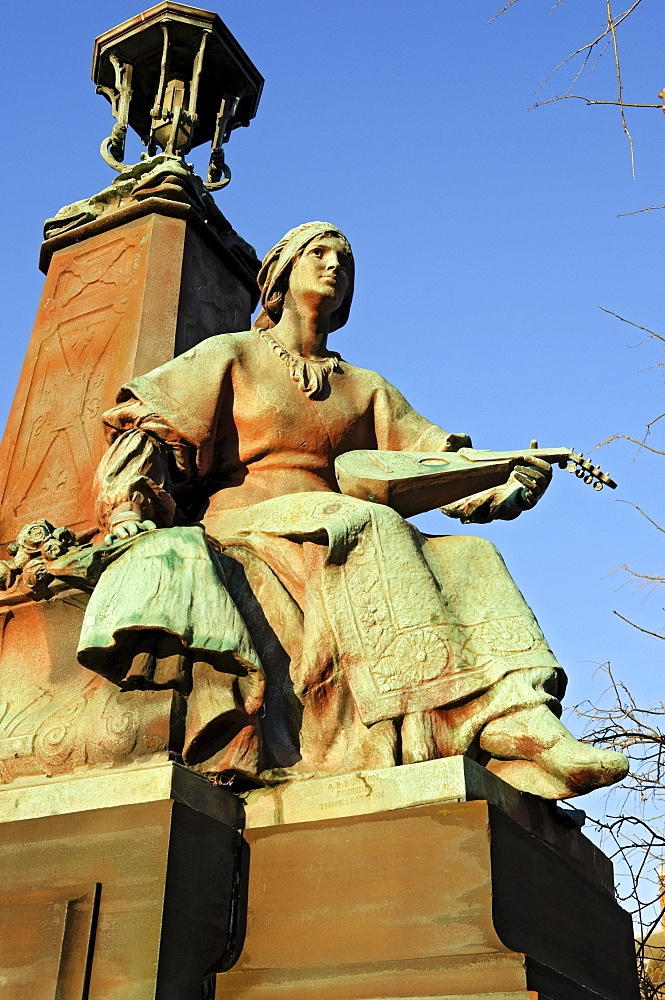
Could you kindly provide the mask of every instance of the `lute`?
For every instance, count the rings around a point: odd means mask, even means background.
[[[405,518],[450,504],[476,493],[504,484],[515,467],[530,457],[538,457],[568,470],[597,490],[607,487],[615,489],[617,484],[590,460],[568,448],[529,448],[517,451],[498,451],[463,448],[456,452],[433,453],[356,450],[340,455],[335,462],[335,472],[341,492],[350,496],[390,506]]]

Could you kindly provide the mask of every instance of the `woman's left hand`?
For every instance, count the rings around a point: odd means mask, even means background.
[[[535,505],[550,484],[552,477],[552,466],[540,457],[525,457],[524,461],[515,467],[510,478],[522,486],[521,499],[525,506],[529,508]],[[538,442],[532,439],[530,448],[538,448]]]

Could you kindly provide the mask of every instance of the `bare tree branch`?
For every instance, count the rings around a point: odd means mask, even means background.
[[[597,832],[601,845],[613,862],[618,876],[617,897],[631,913],[635,928],[641,1000],[663,1000],[663,994],[657,991],[662,979],[661,962],[665,961],[665,950],[651,943],[654,931],[660,931],[665,913],[663,906],[664,877],[661,872],[665,851],[665,701],[646,708],[640,707],[625,683],[615,677],[608,662],[598,667],[608,676],[609,684],[598,703],[586,701],[573,709],[585,721],[584,740],[630,754],[631,771],[620,787],[607,790],[603,817],[589,819],[590,824]]]
[[[539,88],[540,89],[568,62],[576,56],[586,52],[584,63],[586,63],[593,48],[609,35],[611,35],[611,30],[609,24],[602,33],[591,42],[585,45],[580,47],[570,54],[555,67],[542,83]],[[636,0],[626,11],[613,21],[614,30],[632,13],[641,2],[641,0]]]
[[[655,332],[650,329],[635,323],[604,307],[598,306],[599,309],[630,325],[647,333],[652,337],[659,339],[665,343],[665,337]],[[647,211],[645,208],[640,211]],[[642,341],[643,344],[646,341]]]
[[[604,46],[597,52],[594,62],[589,68],[589,74],[593,73],[598,65],[603,56],[611,44],[611,40],[606,41]],[[578,79],[582,72],[582,68],[581,66],[580,71],[576,77],[574,83]],[[567,89],[568,93],[572,88],[572,84]]]
[[[616,216],[617,219],[647,212],[658,210],[665,208],[665,204],[660,206],[651,206],[638,210],[626,213],[621,213]]]
[[[635,623],[626,618],[614,609],[612,613],[616,615],[624,621],[640,631],[647,634],[651,635],[660,639],[665,639],[665,636],[659,634],[643,628]]]
[[[623,105],[623,87],[617,37],[616,32],[616,26],[613,18],[611,6],[611,0],[606,0],[607,20],[608,26],[611,33],[616,72],[618,95],[618,102],[620,106],[620,113],[623,130],[629,143],[631,159],[631,169],[633,180],[635,177],[634,147],[632,136],[628,128]]]
[[[632,576],[639,579],[643,579],[646,581],[650,581],[662,583],[665,582],[665,577],[648,575],[635,572],[625,564],[617,567],[617,570],[623,570],[627,572]]]
[[[508,1],[501,10],[497,11],[488,21],[487,24],[492,23],[496,19],[507,11],[515,3],[519,0],[508,0]]]
[[[621,434],[616,434],[601,443],[595,446],[593,450],[595,450],[608,444],[615,440],[624,439],[636,444],[641,448],[645,448],[653,453],[661,455],[665,455],[665,451],[652,448],[644,443],[644,441],[640,441],[630,436]]]
[[[619,107],[622,128],[628,142],[630,151],[632,175],[635,179],[635,163],[633,138],[627,123],[625,108],[648,108],[657,109],[662,108],[661,104],[628,103],[623,100],[623,81],[617,33],[617,28],[632,14],[643,0],[635,0],[628,9],[615,18],[612,11],[612,0],[605,0],[606,10],[606,27],[595,39],[573,51],[550,72],[537,89],[541,90],[568,62],[578,56],[583,57],[580,65],[565,93],[546,100],[534,103],[526,110],[532,110],[547,104],[566,99],[582,100],[588,105],[609,105]],[[618,99],[614,101],[597,100],[569,92],[583,73],[593,52],[605,39],[609,39],[597,58],[598,60],[611,43],[613,50]],[[489,20],[489,24],[510,9],[517,0],[508,0],[500,10]],[[556,2],[552,11],[560,4]]]
[[[662,111],[664,105],[660,104],[647,104],[629,103],[621,101],[610,101],[590,99],[582,95],[572,94],[563,94],[543,101],[537,102],[527,107],[526,111],[533,110],[551,103],[568,99],[577,99],[585,101],[587,105],[602,105],[617,106],[621,108],[641,108],[658,109]]]
[[[653,520],[638,506],[630,501],[622,499],[618,499],[616,502],[624,503],[632,507],[638,511],[644,517],[658,530],[665,533],[665,529],[659,525]],[[665,417],[665,414],[661,415]]]
[[[665,453],[646,444],[647,439],[654,425],[665,416],[665,412],[661,414],[646,423],[644,438],[640,441],[628,435],[614,435],[605,441],[596,445],[592,450],[596,450],[618,439],[628,440],[638,445],[638,449],[643,448],[655,454],[665,455]],[[665,343],[665,336],[621,316],[612,310],[599,306],[598,308],[625,323],[645,332],[648,336],[636,345],[629,345],[633,348],[642,345],[652,338]],[[636,507],[652,524],[660,530],[664,530],[647,516],[640,508]],[[660,366],[664,363],[659,363],[656,367]]]

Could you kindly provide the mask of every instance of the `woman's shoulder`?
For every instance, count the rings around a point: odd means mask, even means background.
[[[191,348],[181,356],[194,358],[203,355],[207,357],[216,356],[225,357],[240,356],[255,339],[256,331],[250,329],[245,331],[222,333],[207,337]]]
[[[355,382],[372,391],[382,391],[390,393],[397,393],[398,391],[384,376],[373,370],[360,367],[352,364],[340,356],[340,360],[345,373]]]

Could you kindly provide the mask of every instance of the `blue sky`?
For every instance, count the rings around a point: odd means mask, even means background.
[[[309,219],[329,219],[346,231],[354,247],[357,265],[356,297],[349,324],[330,343],[353,363],[377,369],[398,386],[417,409],[449,430],[469,432],[478,447],[519,448],[536,436],[542,445],[573,445],[585,451],[615,433],[639,436],[644,423],[662,412],[661,352],[655,343],[637,347],[641,334],[597,309],[600,305],[664,334],[661,268],[665,210],[616,219],[618,214],[664,203],[665,117],[655,109],[629,113],[636,149],[636,180],[616,108],[592,107],[570,100],[524,113],[533,100],[563,92],[574,74],[570,66],[534,96],[539,84],[564,56],[602,31],[605,4],[522,0],[489,25],[500,0],[338,0],[334,5],[312,0],[212,0],[209,7],[219,12],[266,78],[264,97],[252,127],[234,132],[227,154],[234,181],[216,200],[231,222],[261,255],[289,228]],[[663,642],[637,632],[612,614],[613,608],[653,630],[664,624],[662,595],[635,591],[614,568],[624,563],[641,572],[659,574],[663,564],[663,537],[620,498],[637,504],[659,520],[665,461],[619,441],[599,452],[600,463],[620,482],[619,491],[597,493],[562,472],[538,508],[516,521],[471,530],[433,513],[420,520],[428,531],[481,533],[497,544],[571,678],[569,703],[601,691],[593,665],[607,660],[646,702],[662,697]],[[5,335],[0,373],[0,422],[5,422],[43,284],[37,263],[42,221],[66,204],[104,188],[113,176],[96,151],[111,127],[110,110],[89,79],[93,37],[139,11],[136,0],[0,1],[5,46],[0,72],[4,105],[4,181],[0,195]],[[620,30],[626,101],[654,103],[665,82],[662,60],[663,6],[646,0]],[[609,53],[572,91],[611,101],[616,90]],[[656,424],[653,445],[664,442]]]

